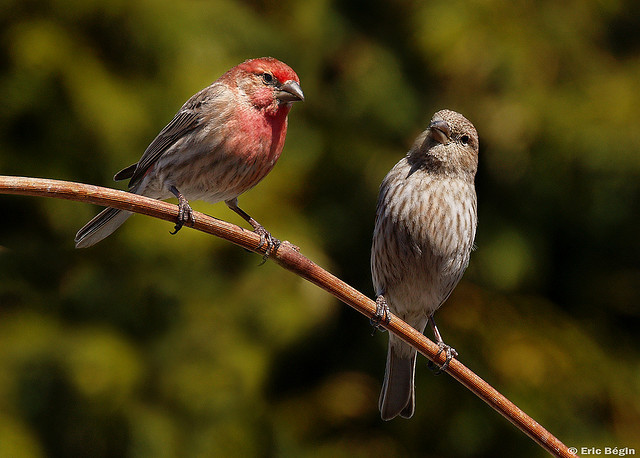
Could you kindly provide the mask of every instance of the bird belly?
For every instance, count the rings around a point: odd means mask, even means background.
[[[146,187],[150,196],[163,199],[173,197],[169,190],[171,186],[175,186],[189,201],[202,200],[211,203],[229,200],[237,197],[254,186],[269,173],[275,162],[269,163],[268,159],[258,154],[244,155],[235,153],[229,154],[225,144],[220,145],[213,149],[207,149],[201,144],[187,144],[180,142],[173,146],[175,153],[169,151],[162,156],[154,167],[153,173],[155,179],[150,180]]]

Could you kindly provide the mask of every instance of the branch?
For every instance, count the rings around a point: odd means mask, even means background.
[[[118,190],[71,182],[23,177],[0,176],[0,194],[12,194],[58,198],[84,202],[126,210],[173,222],[178,218],[178,206],[169,203]],[[563,457],[572,457],[576,456],[559,440],[500,393],[456,359],[450,361],[448,373],[554,456]],[[372,318],[376,309],[375,302],[299,253],[297,248],[288,242],[283,242],[271,259],[282,267],[315,284],[367,317]],[[194,229],[222,238],[253,252],[265,255],[265,247],[260,247],[260,237],[253,232],[198,212],[194,212],[195,220]],[[437,345],[399,318],[391,315],[391,320],[385,327],[435,363],[441,365],[445,362],[446,356],[440,353]]]

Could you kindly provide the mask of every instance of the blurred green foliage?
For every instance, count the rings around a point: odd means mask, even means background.
[[[371,292],[368,258],[378,184],[438,108],[460,110],[477,126],[481,139],[478,247],[465,278],[437,316],[446,340],[457,348],[463,361],[570,446],[633,447],[640,453],[640,236],[640,8],[634,0],[602,1],[333,1],[3,0],[0,12],[0,173],[63,179],[111,186],[114,172],[133,162],[188,97],[246,58],[272,54],[291,65],[300,76],[307,101],[293,108],[285,153],[270,177],[240,198],[243,207],[276,235],[302,247],[302,252],[367,294]],[[107,240],[88,250],[73,250],[73,235],[99,209],[59,200],[0,196],[0,457],[83,456],[182,457],[219,456],[545,456],[540,448],[448,376],[434,377],[421,359],[417,373],[417,406],[415,418],[382,423],[377,413],[377,399],[384,368],[387,335],[372,336],[368,320],[292,274],[222,241],[186,229],[171,238],[168,223],[137,216]],[[196,209],[242,224],[224,205],[196,204]]]

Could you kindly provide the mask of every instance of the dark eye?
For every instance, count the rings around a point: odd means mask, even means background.
[[[266,72],[262,74],[262,78],[265,84],[273,84],[274,80],[273,74],[267,73]]]
[[[464,135],[460,137],[460,141],[461,141],[463,145],[467,145],[468,144],[470,139],[468,135]]]

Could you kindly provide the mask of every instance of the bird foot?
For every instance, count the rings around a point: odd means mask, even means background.
[[[370,324],[374,327],[372,334],[373,335],[377,329],[382,332],[387,330],[381,326],[381,323],[388,324],[390,321],[390,310],[386,300],[383,295],[379,295],[376,299],[376,311],[374,315],[370,320]]]
[[[195,223],[195,218],[194,213],[187,200],[181,193],[178,197],[178,205],[179,209],[177,222],[174,228],[174,231],[170,232],[170,234],[174,235],[186,224],[192,227]]]
[[[257,225],[253,231],[260,236],[260,242],[257,248],[260,248],[266,245],[266,249],[262,261],[259,265],[262,265],[266,262],[270,255],[276,253],[282,242],[278,239],[274,237],[261,225]]]
[[[458,356],[458,352],[452,347],[448,345],[441,341],[438,344],[439,350],[435,357],[438,357],[444,350],[446,357],[446,359],[443,365],[439,367],[431,361],[429,361],[428,366],[430,370],[434,371],[434,375],[439,375],[447,370],[449,366],[450,361],[454,358]]]

